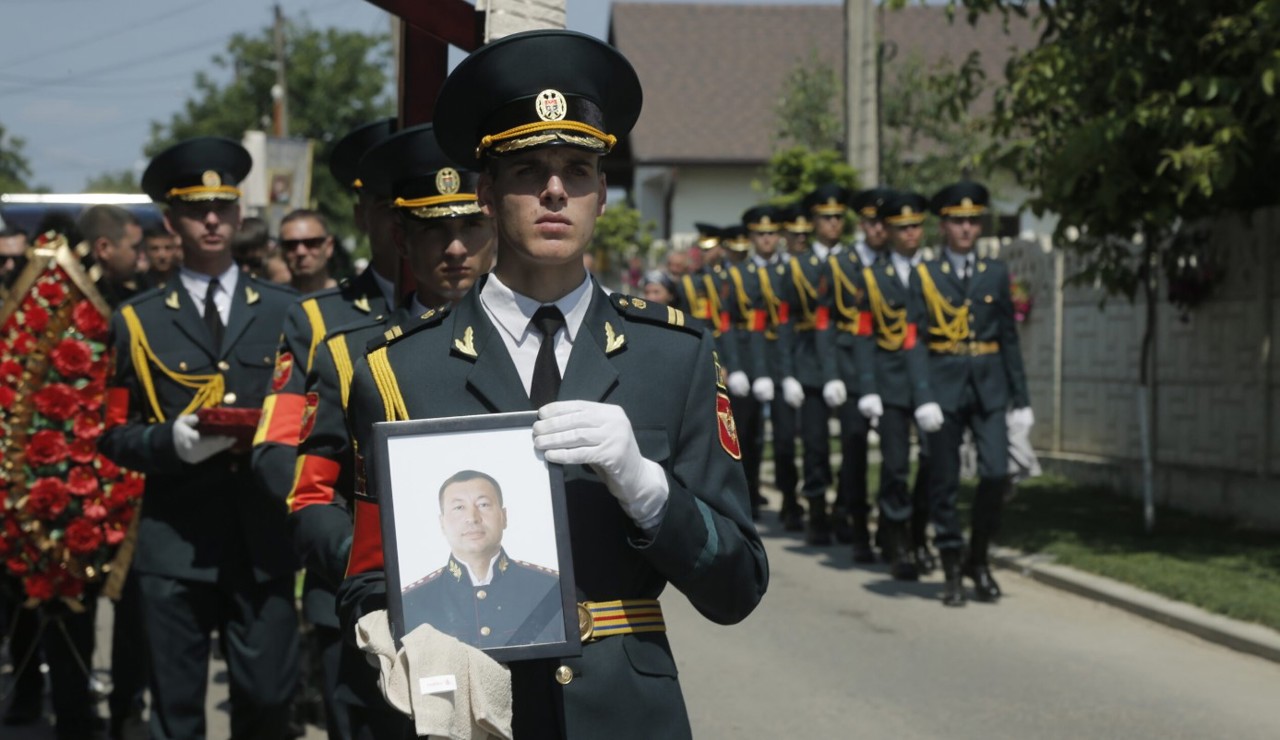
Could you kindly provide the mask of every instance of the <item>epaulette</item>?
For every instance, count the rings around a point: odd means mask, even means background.
[[[271,281],[265,280],[242,273],[240,279],[248,280],[256,287],[262,287],[270,290],[274,290],[292,296],[298,296],[298,292],[288,285]]]
[[[443,567],[402,588],[402,592],[408,591],[422,586],[440,577],[445,570]]]
[[[510,559],[515,563],[526,568],[546,574],[558,577],[559,573],[555,570],[536,564],[515,559]]]
[[[387,317],[380,314],[379,315],[362,318],[349,323],[338,326],[328,331],[324,338],[325,342],[334,337],[345,335],[356,331],[381,325]]]
[[[409,319],[403,323],[391,327],[385,331],[383,335],[372,339],[367,343],[366,351],[371,352],[383,346],[388,346],[403,337],[429,327],[439,325],[448,314],[450,309],[446,307],[435,309],[428,309],[420,315]]]
[[[117,309],[126,305],[130,305],[137,306],[154,298],[164,296],[167,286],[162,285],[149,288],[123,301]]]
[[[686,314],[679,309],[649,301],[641,298],[620,294],[612,294],[609,301],[619,313],[630,319],[637,319],[645,322],[682,329],[696,335],[700,335],[702,331],[701,326],[688,326]]]

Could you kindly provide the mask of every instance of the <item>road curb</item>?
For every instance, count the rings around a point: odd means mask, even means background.
[[[1053,563],[1048,556],[1027,554],[1008,548],[994,548],[990,556],[995,565],[1018,572],[1042,583],[1114,606],[1134,614],[1192,634],[1219,645],[1275,662],[1280,662],[1280,632],[1259,625],[1244,622],[1208,612],[1198,607],[1157,595],[1111,579]]]

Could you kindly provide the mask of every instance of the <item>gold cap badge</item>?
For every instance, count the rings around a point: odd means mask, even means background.
[[[905,216],[910,216],[914,214],[914,210],[911,206],[907,205],[902,207],[901,214]]]
[[[536,98],[535,107],[537,114],[542,121],[561,121],[567,116],[567,102],[565,96],[556,89],[546,89],[539,93]]]
[[[969,208],[973,206],[973,202],[971,198],[966,197],[961,200],[960,205],[965,208]]]
[[[459,173],[454,169],[450,167],[445,167],[436,173],[435,183],[437,191],[443,195],[451,195],[455,194],[460,190],[461,182]]]
[[[220,175],[215,171],[211,170],[207,170],[203,172],[201,180],[203,185],[206,187],[213,188],[219,187],[223,184]]]

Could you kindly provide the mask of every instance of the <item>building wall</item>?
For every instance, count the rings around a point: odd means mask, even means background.
[[[668,238],[691,237],[696,231],[695,222],[704,222],[722,226],[739,223],[743,212],[763,199],[761,192],[755,189],[754,182],[761,179],[760,167],[752,165],[686,165],[677,167],[638,166],[636,170],[636,186],[633,194],[643,217],[654,221],[658,226],[658,236]],[[668,186],[674,187],[668,214],[666,195]],[[669,223],[670,231],[663,229]]]
[[[1156,339],[1155,501],[1188,510],[1234,518],[1248,525],[1280,529],[1280,364],[1273,349],[1280,337],[1280,256],[1272,256],[1280,239],[1280,208],[1221,219],[1212,224],[1211,242],[1226,255],[1226,273],[1210,298],[1184,317],[1178,308],[1164,300],[1166,286],[1160,285]],[[1067,472],[1075,478],[1109,483],[1136,496],[1142,492],[1142,443],[1138,373],[1145,304],[1112,297],[1100,308],[1101,293],[1090,288],[1059,288],[1072,266],[1059,249],[1047,252],[1036,242],[1014,241],[999,250],[1016,275],[1029,279],[1035,304],[1020,333],[1037,424],[1032,436],[1047,468]]]

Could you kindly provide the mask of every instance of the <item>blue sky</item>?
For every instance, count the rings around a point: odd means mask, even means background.
[[[196,71],[206,67],[234,32],[254,32],[272,23],[272,3],[259,0],[33,0],[0,0],[0,113],[0,123],[9,135],[25,139],[34,182],[60,192],[79,192],[89,177],[104,172],[145,166],[141,153],[153,120],[167,121],[186,99]],[[315,27],[332,26],[371,32],[389,29],[388,15],[364,0],[278,0],[287,17],[307,16]],[[604,38],[607,28],[611,0],[567,0],[567,27]],[[769,4],[839,4],[840,0],[770,0]],[[719,4],[761,4],[763,0],[699,0]]]

